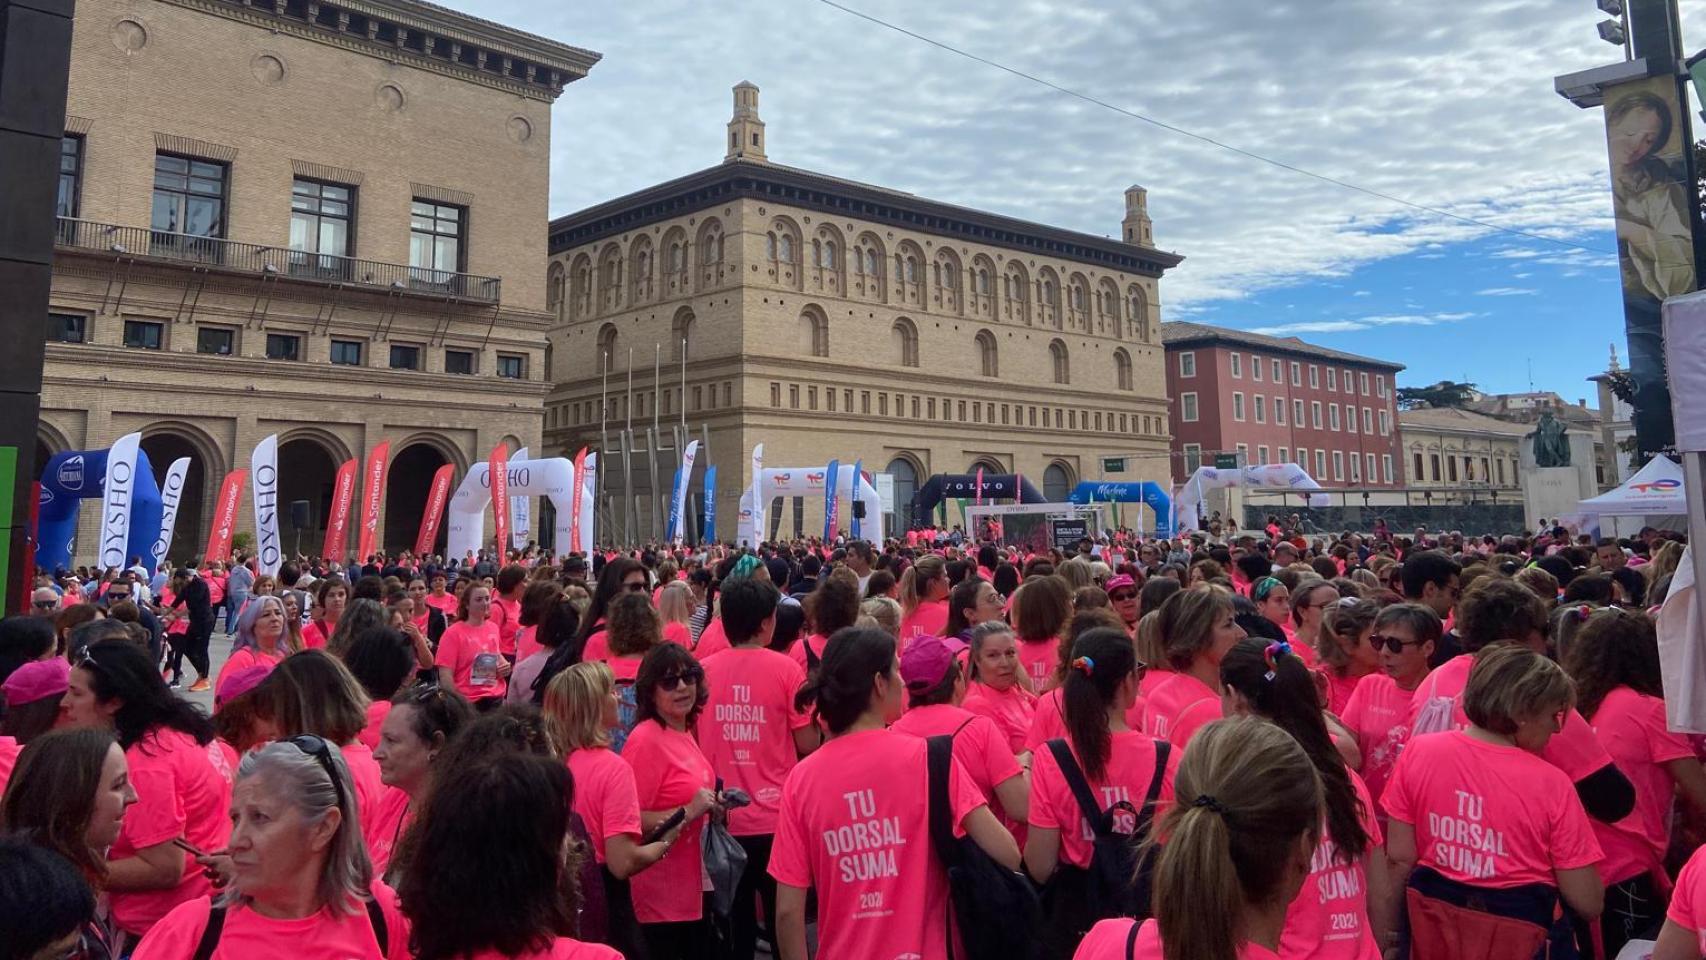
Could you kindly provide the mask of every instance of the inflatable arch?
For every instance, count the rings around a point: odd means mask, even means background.
[[[1096,502],[1113,503],[1140,503],[1149,507],[1154,512],[1156,523],[1153,532],[1155,536],[1168,537],[1172,535],[1173,514],[1171,498],[1162,485],[1149,481],[1112,482],[1106,481],[1086,481],[1078,484],[1070,493],[1068,499],[1072,504],[1087,504]]]
[[[1001,499],[1015,500],[1020,503],[1043,503],[1047,500],[1032,484],[1016,474],[996,474],[984,473],[980,485],[976,474],[938,474],[929,478],[917,493],[914,499],[911,521],[914,528],[928,527],[934,522],[932,514],[941,502],[949,498],[990,500]]]
[[[163,510],[161,493],[147,455],[131,437],[125,437],[111,450],[62,452],[49,459],[42,472],[35,557],[38,570],[46,572],[70,568],[81,500],[95,499],[103,502],[99,565],[126,568],[132,556],[142,557],[142,564],[150,570],[158,569]],[[107,498],[109,475],[117,488],[112,498]]]
[[[589,454],[581,477],[576,478],[572,462],[565,457],[509,461],[507,465],[508,490],[512,497],[546,496],[556,509],[556,544],[570,545],[576,480],[581,482],[579,542],[558,551],[565,554],[571,550],[589,554],[593,547],[593,494],[591,483],[596,468],[594,455]],[[459,559],[484,548],[486,541],[486,511],[491,502],[490,462],[479,462],[472,467],[450,499],[447,510],[447,557]]]
[[[826,465],[807,468],[764,468],[759,471],[758,495],[765,504],[777,496],[799,496],[825,498]],[[884,537],[881,502],[876,489],[863,474],[858,475],[856,488],[851,461],[841,461],[836,478],[836,498],[850,501],[857,499],[865,504],[865,516],[861,521],[861,538],[880,545]],[[742,493],[736,543],[756,544],[762,540],[755,529],[753,517],[753,488],[749,488]],[[843,508],[841,526],[851,528],[851,512]]]
[[[1326,494],[1314,492],[1322,490],[1318,482],[1295,462],[1246,467],[1241,469],[1221,470],[1211,466],[1201,466],[1184,483],[1174,499],[1176,532],[1183,533],[1198,528],[1204,491],[1236,487],[1281,488],[1307,493],[1309,507],[1326,507],[1330,501]]]

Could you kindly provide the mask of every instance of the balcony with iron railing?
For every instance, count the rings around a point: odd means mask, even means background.
[[[57,219],[56,246],[108,255],[189,264],[206,268],[313,283],[493,305],[501,300],[501,279],[433,269],[236,242],[222,239],[61,217]]]

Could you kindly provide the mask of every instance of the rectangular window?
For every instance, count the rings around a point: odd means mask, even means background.
[[[1199,416],[1198,407],[1198,395],[1194,392],[1181,393],[1181,422],[1196,422]]]
[[[957,420],[963,423],[966,419],[966,405],[964,400],[957,403]],[[947,407],[948,401],[944,400],[944,415],[947,415]],[[977,406],[975,403],[972,408],[977,411]]]
[[[1319,369],[1318,365],[1311,364],[1309,368],[1309,387],[1312,389],[1319,389],[1320,384],[1319,375]]]
[[[363,365],[363,344],[359,341],[339,340],[333,339],[330,345],[330,362],[334,364],[358,366]]]
[[[1383,483],[1390,484],[1394,483],[1393,468],[1393,458],[1389,453],[1382,455],[1382,463]]]
[[[1278,384],[1282,382],[1282,362],[1276,358],[1271,361],[1271,378],[1273,383]]]
[[[1350,394],[1354,392],[1353,370],[1345,369],[1343,373],[1343,378],[1344,392]]]
[[[354,247],[353,239],[354,187],[298,178],[293,181],[289,247],[294,253],[290,260],[292,273],[333,271],[341,275],[344,262],[336,258],[352,256]]]
[[[837,396],[837,391],[833,388],[826,389],[826,401],[828,412],[837,412],[837,407],[838,403]]]
[[[393,344],[390,348],[389,364],[392,369],[419,370],[421,366],[420,359],[420,346]]]
[[[1232,395],[1232,412],[1234,420],[1239,421],[1245,420],[1245,395],[1241,392],[1234,392]]]
[[[1350,478],[1353,483],[1360,483],[1362,479],[1361,474],[1360,459],[1353,453],[1349,457],[1350,474]]]
[[[158,350],[162,349],[163,343],[164,324],[160,322],[139,320],[124,320],[123,343],[127,347],[142,349]]]
[[[1295,387],[1301,387],[1302,383],[1301,378],[1301,367],[1300,363],[1294,361],[1289,363],[1291,385]]]
[[[1248,445],[1244,443],[1239,443],[1235,445],[1235,453],[1238,463],[1241,467],[1249,465],[1249,454]]]
[[[1436,483],[1441,480],[1440,457],[1438,454],[1429,454],[1429,464],[1430,468],[1429,475],[1430,480]]]
[[[1293,400],[1293,425],[1297,427],[1301,427],[1305,424],[1304,409],[1304,401],[1300,400]]]
[[[911,416],[914,420],[920,418],[920,404],[918,396],[912,396],[910,406]]]
[[[1362,407],[1362,432],[1366,435],[1373,435],[1373,409],[1368,407]]]
[[[1328,404],[1329,424],[1329,428],[1333,431],[1341,431],[1341,425],[1340,406],[1336,403]]]
[[[1278,448],[1277,454],[1278,458],[1275,462],[1279,463],[1284,463],[1289,462],[1289,448],[1283,446]]]
[[[1317,479],[1326,479],[1326,452],[1323,448],[1314,450],[1315,458],[1315,473]]]
[[[67,343],[86,343],[88,332],[87,327],[88,319],[85,315],[61,313],[49,313],[47,317],[47,327],[46,338],[48,342]]]
[[[1179,375],[1182,377],[1196,377],[1196,359],[1194,351],[1184,351],[1179,354]]]
[[[1358,377],[1359,389],[1359,393],[1364,396],[1369,395],[1369,375],[1365,372],[1359,372]]]
[[[267,359],[297,361],[301,359],[301,339],[299,335],[289,334],[272,333],[267,335],[266,348]]]
[[[1119,432],[1124,433],[1128,432],[1128,415],[1124,414],[1119,414]],[[1003,414],[1005,415],[1005,405],[1003,405]]]
[[[156,155],[151,214],[151,228],[157,234],[151,241],[153,245],[198,249],[178,236],[157,236],[163,234],[205,238],[222,238],[226,231],[225,209],[228,166],[222,163],[162,153]]]
[[[1424,476],[1424,467],[1423,454],[1416,451],[1413,455],[1412,473],[1415,480],[1420,481]]]
[[[1391,427],[1391,421],[1389,411],[1383,409],[1379,411],[1380,435],[1385,436],[1389,435]]]
[[[1261,381],[1264,379],[1263,374],[1263,363],[1259,357],[1252,355],[1250,359],[1250,363],[1252,370],[1252,378],[1256,381]]]
[[[1376,458],[1375,454],[1370,453],[1365,455],[1366,465],[1366,470],[1365,474],[1368,482],[1372,483],[1377,481]]]
[[[1185,470],[1187,477],[1202,466],[1201,448],[1200,444],[1192,443],[1183,444]]]
[[[860,396],[860,400],[861,414],[870,414],[870,406],[871,395],[869,391],[861,391]]]
[[[1349,405],[1345,406],[1346,431],[1353,434],[1358,433],[1358,424],[1356,408]]]
[[[235,351],[236,334],[233,329],[225,327],[202,326],[197,329],[197,353],[224,356],[231,356]]]
[[[726,408],[733,406],[732,401],[732,381],[724,381],[721,386],[722,405]]]
[[[1254,410],[1253,413],[1255,422],[1259,424],[1264,424],[1267,422],[1266,415],[1266,408],[1267,396],[1260,394],[1256,394],[1252,397]]]
[[[81,135],[67,135],[62,137],[61,143],[56,210],[56,217],[77,218],[80,205],[80,192],[85,141]]]
[[[467,220],[467,208],[414,198],[411,205],[410,266],[416,270],[416,278],[431,283],[446,283],[451,279],[438,274],[462,272],[465,261],[465,231]]]
[[[1454,483],[1458,481],[1458,471],[1457,458],[1447,456],[1446,463],[1448,481]]]
[[[1229,354],[1230,374],[1232,378],[1242,378],[1242,355],[1234,352]]]
[[[1322,429],[1322,403],[1319,401],[1311,401],[1311,424],[1312,428],[1318,430]]]
[[[1331,392],[1336,392],[1338,382],[1337,369],[1328,367],[1326,371],[1327,379],[1327,390]]]
[[[1284,426],[1286,423],[1286,405],[1284,399],[1276,396],[1273,400],[1274,420],[1275,424]]]
[[[1269,456],[1270,448],[1266,445],[1258,445],[1257,450],[1257,461],[1258,465],[1265,465],[1269,463]]]
[[[818,407],[818,386],[812,385],[807,387],[807,409],[815,411]]]
[[[465,350],[446,349],[445,354],[445,372],[449,374],[472,375],[475,371],[474,352]]]
[[[1385,399],[1387,395],[1386,379],[1384,375],[1376,375],[1377,396],[1382,399]]]
[[[1344,476],[1343,452],[1336,450],[1332,452],[1333,476],[1334,481],[1343,481]]]
[[[789,384],[789,404],[791,409],[799,410],[800,404],[800,387],[796,384]]]

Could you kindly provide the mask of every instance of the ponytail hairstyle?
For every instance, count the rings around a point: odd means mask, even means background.
[[[1064,637],[1057,647],[1056,663],[1051,674],[1051,686],[1057,686],[1063,683],[1073,670],[1076,639],[1095,629],[1112,628],[1125,633],[1124,623],[1112,609],[1103,607],[1079,611],[1068,622]]]
[[[1152,907],[1159,926],[1165,960],[1235,960],[1247,935],[1240,921],[1247,907],[1273,904],[1289,892],[1281,888],[1300,839],[1314,840],[1322,815],[1321,781],[1297,740],[1264,719],[1242,717],[1217,720],[1199,730],[1182,756],[1175,777],[1175,801],[1146,843],[1165,836],[1155,865]]]
[[[946,562],[938,555],[931,554],[920,558],[905,570],[899,581],[900,594],[903,616],[910,616],[924,600],[928,592],[928,585],[936,579],[947,575]]]
[[[1288,643],[1277,643],[1261,639],[1245,639],[1233,647],[1221,661],[1221,683],[1241,694],[1255,713],[1293,736],[1309,757],[1321,780],[1327,814],[1328,834],[1336,846],[1335,860],[1347,866],[1360,858],[1371,843],[1362,821],[1363,807],[1344,762],[1328,733],[1314,679],[1304,662],[1293,653]]]
[[[810,703],[814,720],[822,720],[834,736],[843,733],[869,708],[875,677],[890,676],[895,669],[896,640],[878,628],[847,627],[836,632],[826,643],[818,669],[809,676],[796,695],[796,709],[803,710]]]
[[[1097,627],[1082,634],[1071,644],[1073,656],[1062,687],[1062,711],[1068,738],[1088,780],[1094,781],[1103,778],[1111,749],[1111,736],[1108,714],[1122,684],[1138,668],[1134,646],[1122,628]]]

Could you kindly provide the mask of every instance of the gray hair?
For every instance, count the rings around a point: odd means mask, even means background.
[[[254,624],[260,617],[269,603],[278,605],[280,616],[285,618],[286,612],[283,601],[276,596],[260,595],[253,598],[249,606],[242,611],[238,618],[231,653],[241,650],[258,646],[254,637]],[[284,624],[285,633],[280,636],[278,644],[281,649],[288,649],[289,644],[288,623]]]
[[[286,799],[311,824],[318,824],[335,807],[343,816],[326,854],[317,891],[322,905],[338,914],[356,916],[371,897],[372,864],[365,845],[357,812],[354,785],[338,746],[328,743],[330,762],[339,782],[335,785],[320,760],[289,741],[269,743],[246,754],[237,772],[238,781],[265,776],[276,794]],[[251,899],[233,888],[220,898],[220,905],[248,904]],[[340,788],[343,801],[339,804]]]

